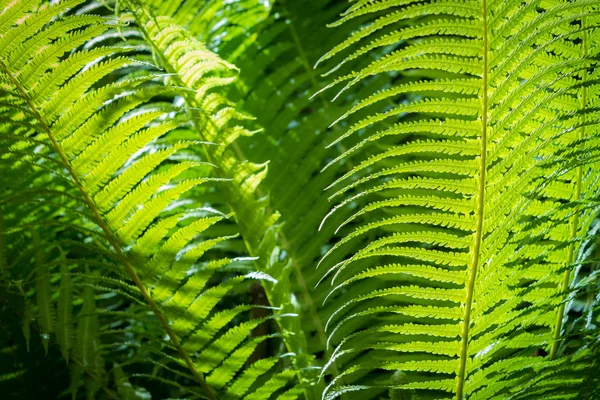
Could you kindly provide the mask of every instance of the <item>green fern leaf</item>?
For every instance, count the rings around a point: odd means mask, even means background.
[[[57,311],[57,321],[56,328],[57,340],[64,358],[68,364],[70,351],[73,346],[72,312],[72,303],[73,299],[72,288],[72,284],[69,270],[67,265],[63,264],[61,267],[61,277],[60,288]]]
[[[586,29],[581,29],[595,11],[589,2],[546,2],[537,9],[536,3],[438,2],[417,5],[409,1],[355,2],[334,26],[341,26],[364,16],[369,21],[323,56],[319,63],[335,58],[339,60],[330,73],[362,58],[376,58],[366,66],[343,74],[326,88],[342,85],[337,97],[381,74],[398,74],[400,83],[359,100],[334,123],[341,125],[363,111],[371,113],[349,124],[332,144],[351,143],[328,167],[351,157],[360,159],[329,186],[335,190],[329,199],[339,201],[327,218],[353,205],[350,215],[338,228],[348,232],[326,253],[324,263],[347,246],[370,236],[370,240],[329,268],[322,279],[331,278],[334,288],[328,300],[333,308],[329,343],[338,343],[329,363],[343,363],[355,354],[414,363],[416,374],[403,365],[402,385],[395,384],[393,374],[375,384],[362,384],[358,373],[354,387],[335,381],[359,370],[388,370],[386,362],[353,362],[328,386],[326,398],[334,398],[346,393],[388,386],[395,393],[446,392],[456,398],[502,398],[510,386],[527,379],[513,373],[536,361],[533,357],[517,358],[530,351],[552,347],[550,358],[555,358],[564,312],[561,298],[573,276],[565,270],[562,288],[552,276],[552,265],[573,264],[576,245],[570,244],[566,252],[560,243],[576,235],[580,227],[577,215],[570,220],[571,234],[563,223],[547,224],[537,235],[520,221],[544,215],[538,205],[555,209],[554,198],[582,198],[583,169],[562,178],[562,189],[542,188],[542,195],[532,193],[537,182],[559,167],[557,161],[544,167],[540,161],[574,138],[570,115],[586,108],[587,75],[596,67],[590,55]],[[394,336],[384,335],[393,319],[432,330],[431,321],[444,326],[454,319],[451,337],[460,336],[458,343],[419,336],[409,330]],[[335,300],[342,289],[362,291],[343,303]],[[448,364],[447,369],[425,368],[421,357]],[[533,264],[542,262],[544,270],[527,289],[524,279],[538,273]],[[469,387],[474,377],[490,379],[488,389]],[[446,374],[455,375],[456,384],[447,384]],[[513,357],[523,363],[508,368]],[[382,332],[369,341],[368,333]],[[395,286],[408,281],[417,286]],[[560,384],[558,380],[548,382],[548,387]],[[595,193],[596,182],[588,188]],[[447,277],[439,278],[443,269]]]

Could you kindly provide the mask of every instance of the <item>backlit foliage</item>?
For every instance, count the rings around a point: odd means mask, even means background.
[[[12,399],[283,399],[597,399],[600,395],[598,245],[600,182],[600,6],[596,0],[350,0],[151,0],[85,1],[0,0],[0,392]]]

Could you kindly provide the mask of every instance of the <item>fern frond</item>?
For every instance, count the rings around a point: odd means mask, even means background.
[[[178,161],[174,156],[198,142],[176,140],[184,133],[179,124],[167,117],[175,109],[156,99],[174,89],[159,84],[160,76],[150,71],[148,66],[121,54],[129,50],[124,47],[109,47],[79,51],[79,47],[111,28],[110,21],[103,18],[62,18],[60,6],[27,12],[29,22],[38,22],[35,29],[26,30],[28,47],[7,48],[0,51],[3,83],[1,97],[9,100],[2,116],[3,125],[17,127],[23,118],[32,118],[36,123],[15,130],[13,135],[38,140],[42,149],[14,152],[17,148],[10,149],[8,155],[20,164],[20,159],[40,159],[39,153],[55,164],[48,170],[66,171],[69,179],[55,189],[65,204],[58,207],[59,212],[74,215],[77,222],[96,233],[99,249],[89,246],[99,256],[105,250],[135,286],[135,291],[156,317],[180,358],[208,397],[215,398],[214,391],[207,386],[202,374],[213,369],[248,336],[249,330],[263,321],[235,322],[231,328],[226,320],[213,334],[222,341],[199,343],[190,332],[202,332],[203,321],[213,314],[218,302],[237,284],[248,278],[273,280],[268,275],[251,273],[231,279],[223,288],[196,286],[193,293],[184,291],[200,271],[204,254],[218,251],[214,248],[227,238],[211,238],[210,227],[223,219],[224,215],[196,218],[208,209],[192,205],[186,194],[201,185],[219,180],[186,173],[194,167],[206,170],[207,162]],[[104,384],[106,376],[96,337],[100,328],[91,288],[102,289],[100,285],[84,285],[84,303],[79,315],[72,360],[74,397],[83,371],[87,395],[90,399]],[[36,263],[38,308],[44,341],[55,331],[55,313],[49,291],[49,275],[45,269],[44,252],[37,241]],[[69,310],[70,275],[66,274],[61,280],[59,303],[59,342],[66,359],[70,349]],[[220,96],[209,92],[215,85],[210,81],[193,81],[205,90],[207,111],[227,119],[237,115],[227,108],[218,110],[209,105]],[[213,275],[230,262],[226,257],[208,267]],[[9,34],[22,35],[22,26],[14,18],[10,23]],[[169,300],[184,296],[189,299],[186,307],[173,307]],[[227,341],[231,347],[222,349],[221,357],[213,358],[212,349]],[[121,75],[122,79],[112,84],[103,84],[102,79],[108,75]],[[33,176],[30,184],[38,185],[52,176]],[[30,221],[49,219],[47,214],[29,216]],[[136,67],[143,77],[129,76],[129,69]],[[205,60],[219,62],[217,57],[205,51]],[[180,320],[190,324],[185,330],[177,329]],[[12,185],[10,194],[21,193],[19,185]],[[205,296],[194,302],[196,296],[202,289]],[[202,302],[211,296],[212,307]],[[19,207],[9,216],[18,218]],[[112,289],[126,298],[131,294]],[[38,82],[42,82],[45,88],[38,90]],[[58,84],[58,91],[48,90]],[[197,358],[189,348],[199,352]]]
[[[297,346],[298,340],[288,341],[286,332],[294,331],[284,314],[293,314],[293,307],[289,298],[284,296],[288,271],[273,256],[277,251],[275,234],[279,228],[275,224],[279,214],[271,214],[267,209],[266,196],[260,193],[256,195],[257,189],[267,171],[265,166],[251,163],[239,157],[239,149],[235,141],[238,137],[251,135],[250,131],[235,124],[246,117],[232,108],[226,99],[207,91],[212,87],[230,83],[236,68],[221,60],[168,18],[162,17],[149,18],[146,22],[141,15],[135,15],[168,71],[177,73],[179,86],[193,89],[182,93],[188,105],[193,125],[201,139],[207,142],[216,142],[218,146],[204,146],[209,161],[216,166],[215,173],[222,178],[229,180],[227,202],[234,212],[240,232],[250,254],[258,258],[258,269],[272,275],[275,279],[264,280],[264,287],[270,304],[280,310],[284,316],[275,318],[283,332],[283,338],[288,350],[297,355],[297,370],[305,369],[308,356],[305,350]],[[218,366],[205,357],[216,350],[215,346],[225,339],[228,344],[220,354],[224,357],[246,336],[263,321],[257,320],[242,325],[220,337],[199,356],[205,360],[207,371]],[[237,281],[231,280],[214,288],[216,292],[205,300],[191,305],[190,309],[200,318],[206,318],[213,304],[212,299],[219,299],[218,293],[226,293]],[[240,365],[230,363],[242,354],[250,356],[254,347],[263,340],[254,340],[225,359],[225,365],[239,369]],[[213,338],[198,331],[190,336],[189,346],[196,351]],[[184,331],[189,331],[190,326],[184,327],[185,321],[181,319],[174,324]],[[228,374],[233,375],[233,371],[227,371],[221,367],[222,371],[215,370],[214,374]],[[215,380],[219,387],[224,386],[223,382]],[[277,384],[272,390],[280,389]]]
[[[110,398],[310,399],[479,399],[598,398],[598,218],[600,191],[599,94],[600,9],[594,0],[428,0],[354,0],[347,4],[333,0],[258,2],[254,0],[134,0],[108,3],[83,0],[0,0],[0,251],[0,341],[0,391],[22,397]],[[71,388],[59,387],[69,371]],[[25,384],[45,375],[44,385]]]
[[[399,83],[359,100],[334,123],[347,126],[332,144],[351,143],[330,165],[350,157],[360,158],[330,185],[330,199],[339,201],[326,218],[351,207],[350,216],[337,228],[346,233],[324,256],[329,259],[345,247],[367,237],[372,238],[325,272],[324,279],[331,278],[332,292],[360,290],[350,301],[330,301],[336,320],[330,331],[329,342],[338,343],[331,359],[348,365],[340,376],[355,383],[346,386],[333,380],[326,392],[329,399],[347,392],[385,387],[442,396],[442,392],[461,398],[500,398],[528,376],[515,372],[535,366],[534,357],[518,358],[536,349],[552,350],[549,358],[555,357],[564,310],[562,296],[572,278],[572,269],[566,268],[562,289],[552,273],[574,263],[575,244],[569,240],[564,222],[548,224],[538,236],[522,220],[543,216],[539,203],[556,211],[555,197],[563,202],[581,198],[584,168],[563,177],[565,186],[547,175],[561,168],[557,159],[544,166],[541,161],[575,138],[576,114],[589,107],[585,92],[596,86],[585,79],[597,66],[585,35],[593,29],[584,23],[598,11],[588,2],[501,3],[383,1],[354,3],[334,26],[343,26],[362,16],[369,21],[323,56],[318,63],[338,59],[329,73],[362,58],[376,60],[342,75],[326,88],[343,84],[336,97],[378,75],[397,74]],[[370,357],[403,362],[413,359],[405,352],[414,354],[414,360],[429,359],[448,363],[448,370],[432,368],[406,373],[400,386],[389,373],[374,385],[366,378],[370,371],[388,370],[385,361],[360,362]],[[434,330],[433,326],[446,324],[454,319],[453,331],[461,338],[457,343],[415,336],[409,329],[393,336],[384,334],[390,321],[400,321]],[[591,227],[578,225],[579,212],[570,221],[571,238]],[[355,123],[346,122],[358,113],[368,112]],[[544,178],[555,186],[535,187]],[[548,389],[561,384],[558,380],[548,380]],[[490,386],[482,391],[474,382],[484,382]],[[456,377],[452,384],[446,384],[447,373]],[[597,191],[595,180],[588,190]]]
[[[73,289],[70,275],[67,264],[61,264],[61,277],[60,288],[57,311],[57,340],[61,349],[61,353],[68,364],[70,351],[73,346],[72,310],[73,295],[72,292]]]

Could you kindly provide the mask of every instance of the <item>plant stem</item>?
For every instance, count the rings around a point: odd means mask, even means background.
[[[466,288],[466,298],[464,306],[463,321],[463,326],[461,336],[461,346],[459,356],[459,367],[457,379],[456,400],[463,400],[464,385],[466,378],[466,366],[468,358],[469,334],[474,287],[476,279],[483,233],[483,229],[486,181],[487,139],[488,109],[488,34],[487,11],[487,0],[483,0],[482,5],[483,46],[482,51],[483,61],[482,65],[483,69],[482,74],[482,106],[481,115],[482,129],[480,141],[479,182],[476,209],[476,230],[474,234],[474,241],[472,251],[472,259],[467,272],[468,282]]]

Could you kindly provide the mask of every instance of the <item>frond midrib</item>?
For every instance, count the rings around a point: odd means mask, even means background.
[[[466,289],[466,295],[465,308],[463,316],[463,324],[461,346],[459,354],[459,367],[457,376],[456,399],[463,400],[464,385],[466,378],[466,369],[468,357],[469,338],[469,334],[473,296],[479,261],[483,230],[486,180],[486,174],[487,170],[486,161],[487,152],[488,98],[488,32],[487,9],[487,0],[482,0],[482,93],[481,97],[482,101],[481,120],[482,118],[480,143],[481,149],[479,159],[479,181],[476,205],[476,230],[474,236],[474,242],[472,250],[472,260],[467,270],[468,278]]]

